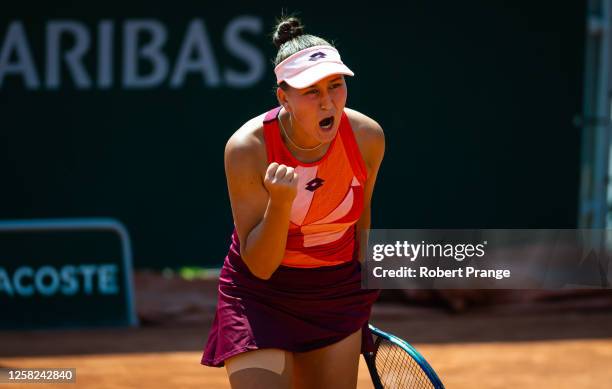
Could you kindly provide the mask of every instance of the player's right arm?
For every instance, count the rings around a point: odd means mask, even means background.
[[[240,243],[240,254],[250,271],[257,277],[265,280],[269,279],[280,264],[284,256],[291,208],[294,199],[297,193],[297,175],[291,167],[274,163],[268,165],[264,143],[251,133],[238,130],[228,141],[225,150],[225,169],[229,195],[234,221]]]

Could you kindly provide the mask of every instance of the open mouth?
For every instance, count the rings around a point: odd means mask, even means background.
[[[332,128],[334,122],[334,118],[335,117],[331,116],[324,119],[319,122],[320,127],[327,130]]]

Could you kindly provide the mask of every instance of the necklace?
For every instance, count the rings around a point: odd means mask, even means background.
[[[296,148],[303,151],[312,151],[317,149],[323,145],[323,141],[318,145],[312,148],[303,148],[294,143],[292,139],[290,138],[285,130],[281,119],[279,115],[278,120],[282,131],[285,136],[295,148]],[[291,117],[290,115],[290,119],[291,121]]]

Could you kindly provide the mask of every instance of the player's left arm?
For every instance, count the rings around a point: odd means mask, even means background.
[[[367,177],[364,189],[364,207],[363,212],[356,225],[358,244],[360,244],[359,259],[362,264],[364,260],[367,240],[367,234],[371,224],[371,202],[378,173],[380,167],[384,156],[385,148],[385,135],[380,125],[372,119],[359,113],[359,121],[361,124],[355,132],[357,141],[367,170]]]

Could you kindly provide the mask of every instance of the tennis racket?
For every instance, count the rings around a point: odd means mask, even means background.
[[[385,332],[369,324],[369,328],[375,336],[375,351],[364,355],[375,389],[420,389],[424,388],[431,389],[444,389],[444,386],[431,366],[415,348],[405,341],[391,334]]]

